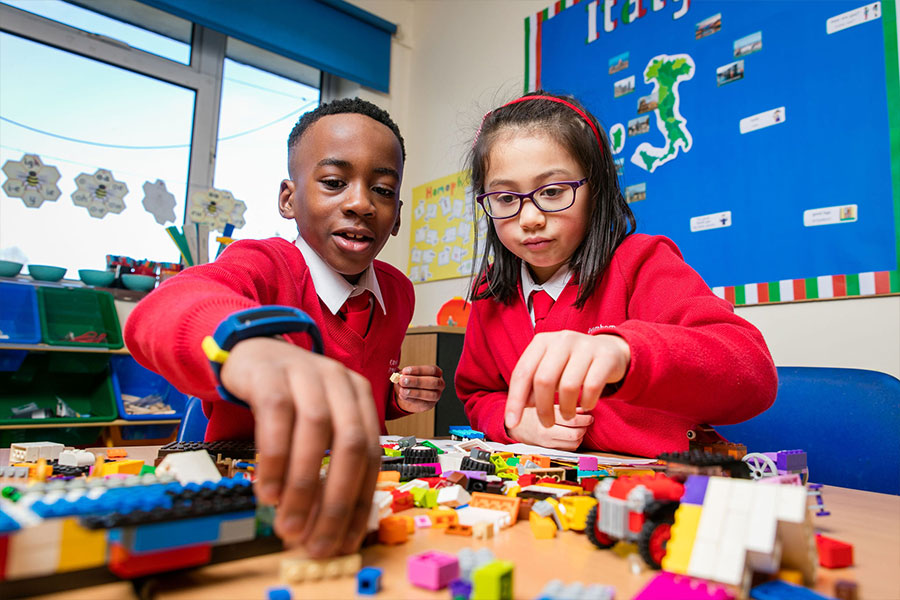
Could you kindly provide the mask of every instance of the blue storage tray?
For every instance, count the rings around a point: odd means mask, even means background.
[[[110,362],[113,386],[119,415],[121,419],[133,421],[151,421],[158,420],[179,419],[183,417],[188,397],[180,392],[161,376],[141,366],[130,356],[113,356]],[[160,396],[175,412],[174,414],[149,415],[145,414],[134,415],[126,412],[122,398],[122,393],[142,397],[155,394]]]
[[[0,345],[5,343],[14,344],[35,344],[40,342],[41,338],[40,315],[39,315],[36,291],[32,285],[7,282],[0,282],[0,337]]]

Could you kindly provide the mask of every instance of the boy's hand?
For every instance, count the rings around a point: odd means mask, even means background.
[[[526,407],[523,411],[520,422],[514,428],[508,428],[508,433],[510,437],[520,442],[550,448],[573,451],[578,449],[587,430],[594,420],[592,415],[583,413],[579,408],[578,413],[573,419],[563,419],[557,406],[554,411],[555,419],[554,425],[548,428],[542,425],[538,418],[535,407]]]
[[[398,407],[409,413],[418,413],[432,409],[440,398],[445,386],[441,370],[437,365],[406,366],[399,372],[401,376],[398,383],[394,384]]]
[[[380,427],[369,381],[338,362],[278,339],[261,337],[241,341],[234,346],[220,373],[223,386],[250,405],[255,419],[255,436],[259,459],[255,492],[261,502],[278,505],[275,527],[277,534],[289,544],[304,544],[312,556],[320,557],[355,551],[364,536],[374,489],[381,462]],[[327,480],[320,482],[321,460],[330,447],[331,453]]]
[[[540,423],[547,429],[555,425],[554,396],[558,392],[558,413],[565,419],[574,419],[580,394],[582,408],[588,412],[595,407],[606,384],[619,382],[625,377],[631,357],[630,347],[623,338],[613,335],[589,335],[568,330],[537,333],[519,359],[511,376],[506,406],[505,425],[510,432],[519,424],[526,406],[534,406]]]

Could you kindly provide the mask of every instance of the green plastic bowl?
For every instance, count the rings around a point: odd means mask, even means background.
[[[0,277],[14,277],[18,275],[22,268],[24,264],[17,262],[4,260],[0,260]]]
[[[53,282],[60,281],[68,270],[62,267],[43,265],[28,265],[29,275],[36,280]]]
[[[148,275],[124,274],[121,277],[122,281],[126,288],[136,291],[148,291],[154,289],[156,282],[156,278]]]
[[[79,277],[82,282],[90,286],[99,287],[109,287],[113,282],[115,278],[115,273],[111,271],[86,269],[82,269],[78,271]]]

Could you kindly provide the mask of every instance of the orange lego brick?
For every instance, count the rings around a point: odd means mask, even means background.
[[[468,506],[503,511],[510,515],[510,525],[514,524],[518,518],[521,499],[517,497],[511,497],[480,492],[473,492]]]
[[[432,522],[432,527],[439,528],[445,528],[454,524],[458,524],[459,520],[457,512],[454,509],[438,508],[427,512]]]
[[[381,471],[378,475],[377,482],[393,482],[400,483],[400,471]]]
[[[473,534],[473,530],[471,526],[468,525],[452,524],[448,525],[445,531],[446,534],[462,536],[471,537]]]
[[[378,539],[380,543],[388,545],[399,544],[405,543],[408,539],[409,534],[407,520],[402,517],[396,517],[392,516],[381,520],[379,523],[378,534]]]
[[[127,457],[127,450],[120,448],[108,448],[106,452],[108,459],[119,459]]]

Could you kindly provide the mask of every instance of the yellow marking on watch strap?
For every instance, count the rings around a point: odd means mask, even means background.
[[[204,352],[210,361],[222,364],[226,361],[229,355],[229,352],[221,349],[212,336],[206,336],[203,340],[201,345]]]

